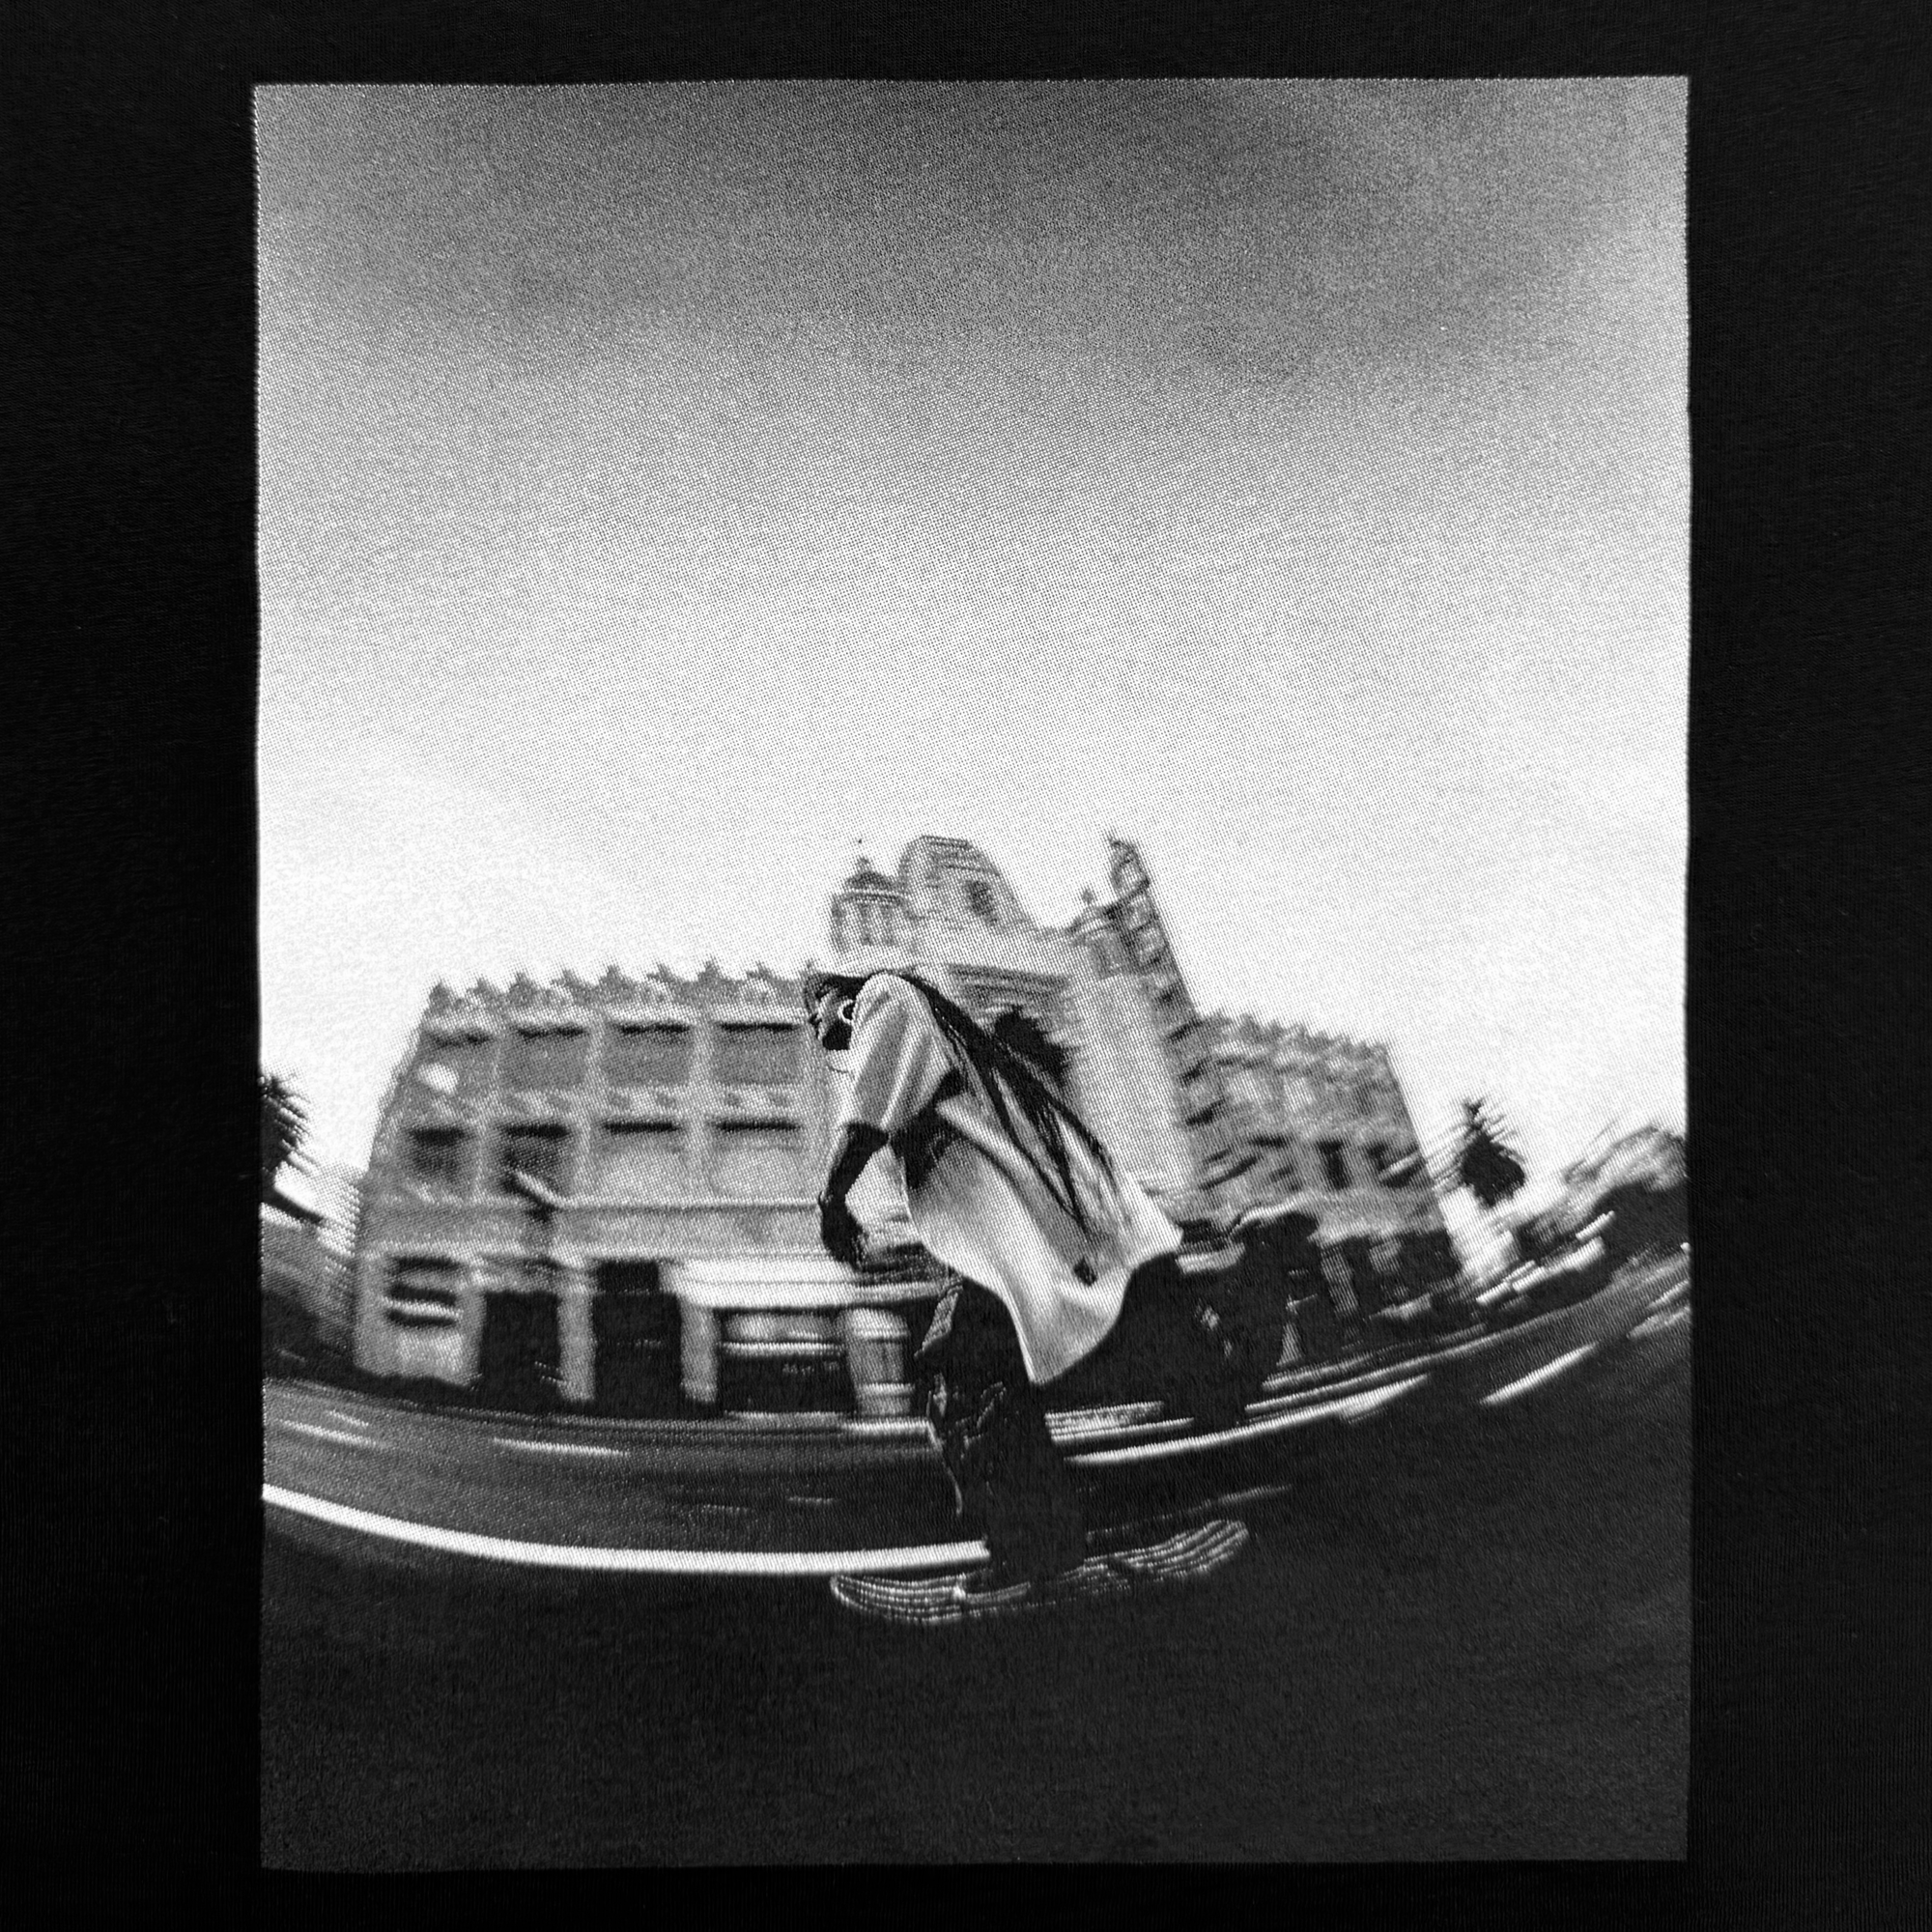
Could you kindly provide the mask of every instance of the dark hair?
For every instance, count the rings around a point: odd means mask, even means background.
[[[1006,1008],[995,1016],[986,1031],[995,1041],[1025,1059],[1041,1071],[1054,1088],[1064,1094],[1065,1086],[1065,1054],[1032,1014],[1019,1008]]]
[[[895,974],[916,988],[924,1000],[947,1041],[978,1076],[1003,1129],[1032,1165],[1059,1205],[1065,1208],[1084,1233],[1092,1233],[1069,1165],[1066,1138],[1070,1131],[1110,1179],[1115,1176],[1113,1161],[1104,1146],[1023,1052],[979,1025],[958,1007],[912,972]],[[1050,1174],[1038,1164],[1015,1130],[1009,1103],[1016,1103],[1046,1151],[1054,1170]],[[1059,1053],[1026,1015],[1015,1014],[1055,1056]],[[1009,1024],[1002,1030],[1011,1037],[1016,1030]]]
[[[837,990],[856,996],[870,976],[843,974],[823,970],[807,976],[800,988],[807,1018],[814,1017],[818,1002],[828,990]]]

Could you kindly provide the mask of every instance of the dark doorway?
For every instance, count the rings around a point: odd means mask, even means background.
[[[1429,1287],[1455,1288],[1460,1281],[1461,1269],[1455,1249],[1446,1232],[1436,1231],[1416,1237],[1413,1245],[1419,1271],[1423,1274]]]
[[[1439,1278],[1435,1270],[1430,1251],[1421,1237],[1406,1235],[1399,1238],[1397,1254],[1397,1281],[1399,1293],[1405,1299],[1413,1299],[1426,1294],[1436,1286]]]
[[[560,1396],[560,1334],[556,1297],[549,1293],[496,1292],[486,1295],[474,1397],[481,1406],[521,1410],[541,1410],[555,1407]]]
[[[1349,1270],[1350,1284],[1361,1314],[1367,1317],[1378,1313],[1384,1304],[1381,1280],[1374,1261],[1373,1244],[1365,1237],[1351,1237],[1339,1244]]]
[[[1324,1283],[1308,1293],[1290,1301],[1289,1311],[1304,1359],[1311,1363],[1323,1361],[1342,1353],[1346,1339],[1342,1324],[1332,1305]]]
[[[607,1263],[598,1268],[592,1310],[594,1408],[600,1413],[643,1417],[678,1415],[683,1409],[680,1310],[675,1296],[664,1291],[656,1262]]]

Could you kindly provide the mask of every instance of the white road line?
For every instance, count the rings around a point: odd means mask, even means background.
[[[1397,1400],[1428,1379],[1428,1376],[1418,1376],[1369,1393],[1263,1420],[1171,1442],[1159,1442],[1074,1455],[1067,1460],[1081,1467],[1108,1467],[1173,1458],[1225,1445],[1266,1437],[1326,1418],[1355,1423]]]
[[[1315,1381],[1254,1405],[1251,1413],[1273,1411],[1278,1405],[1317,1397],[1331,1399],[1337,1389],[1369,1385],[1418,1369],[1434,1371],[1452,1364],[1467,1365],[1482,1354],[1495,1353],[1581,1314],[1597,1320],[1602,1310],[1593,1304],[1612,1295],[1620,1300],[1635,1299],[1634,1291],[1614,1288],[1588,1301],[1536,1315],[1505,1330],[1492,1331],[1376,1368],[1351,1372],[1335,1379]]]
[[[1105,1431],[1136,1427],[1162,1420],[1163,1405],[1157,1402],[1051,1411],[1047,1417],[1050,1428],[1062,1428],[1076,1432],[1081,1430]]]
[[[277,1424],[281,1428],[327,1439],[345,1442],[366,1447],[382,1447],[365,1435],[298,1421],[280,1419]]]
[[[1428,1375],[1419,1375],[1376,1390],[1339,1401],[1333,1405],[1334,1411],[1348,1422],[1355,1423],[1378,1411],[1427,1381]]]
[[[324,1412],[339,1421],[360,1430],[366,1430],[369,1426],[366,1420],[332,1407]]]
[[[1263,1400],[1249,1406],[1248,1413],[1257,1419],[1271,1419],[1294,1409],[1327,1406],[1346,1401],[1354,1401],[1396,1382],[1413,1381],[1418,1362],[1413,1361],[1341,1378],[1329,1384]],[[1424,1367],[1435,1367],[1444,1357],[1432,1357]]]
[[[1599,1345],[1593,1342],[1562,1354],[1535,1371],[1504,1385],[1480,1399],[1483,1406],[1496,1406],[1517,1399],[1538,1386],[1555,1378],[1595,1351]]]
[[[1083,1444],[1114,1442],[1120,1444],[1141,1441],[1161,1440],[1185,1434],[1193,1426],[1186,1417],[1179,1417],[1171,1420],[1116,1428],[1074,1430],[1049,1429],[1056,1449],[1076,1450]]]
[[[1652,1316],[1635,1325],[1630,1332],[1631,1339],[1650,1338],[1691,1319],[1691,1310],[1688,1307],[1679,1307]]]
[[[1257,1487],[1216,1497],[1208,1507],[1216,1509],[1237,1509],[1275,1499],[1293,1492],[1293,1486],[1288,1484],[1276,1484]]]
[[[622,1458],[629,1452],[619,1447],[552,1442],[492,1436],[494,1446],[521,1453],[586,1456],[606,1458]]]
[[[267,1506],[381,1539],[446,1552],[526,1567],[642,1575],[810,1578],[851,1574],[898,1573],[963,1567],[988,1559],[984,1542],[954,1542],[862,1550],[781,1552],[683,1550],[544,1544],[458,1531],[384,1517],[265,1484],[262,1494]]]

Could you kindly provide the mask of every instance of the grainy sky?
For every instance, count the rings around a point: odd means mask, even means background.
[[[1389,1041],[1426,1141],[1448,1129],[1463,1093],[1496,1096],[1537,1168],[1560,1162],[1615,1116],[1681,1123],[1689,497],[1681,80],[274,89],[260,91],[263,1056],[309,1094],[325,1158],[364,1160],[382,1090],[434,979],[800,960],[825,949],[825,902],[861,838],[883,866],[923,830],[980,841],[1041,922],[1066,921],[1116,826],[1141,841],[1199,1002]]]

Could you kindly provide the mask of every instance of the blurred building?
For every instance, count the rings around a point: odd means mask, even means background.
[[[354,1315],[354,1270],[349,1249],[327,1241],[324,1214],[279,1191],[274,1201],[263,1204],[260,1212],[260,1283],[262,1292],[265,1362],[286,1370],[312,1364],[326,1351],[341,1356],[351,1350]]]
[[[363,1176],[360,1171],[336,1164],[324,1164],[317,1169],[313,1183],[314,1206],[321,1216],[318,1231],[320,1240],[329,1252],[347,1258],[353,1255],[360,1221]]]
[[[1647,1123],[1594,1150],[1564,1170],[1564,1180],[1574,1194],[1580,1196],[1634,1183],[1661,1192],[1686,1184],[1688,1178],[1686,1151],[1681,1137],[1660,1126]]]
[[[1690,1237],[1688,1211],[1688,1165],[1683,1138],[1660,1126],[1648,1123],[1591,1151],[1564,1171],[1565,1193],[1557,1216],[1565,1231],[1608,1219],[1601,1236],[1613,1265],[1647,1255],[1662,1257],[1679,1249]]]
[[[797,979],[763,968],[736,977],[710,966],[693,979],[658,971],[433,991],[381,1110],[355,1245],[355,1360],[369,1374],[454,1384],[506,1405],[547,1401],[630,1414],[717,1413],[782,1407],[904,1409],[906,1343],[938,1291],[922,1264],[852,1275],[819,1249],[814,1203],[838,1110],[836,1076],[810,1037]],[[1069,1097],[1131,1173],[1182,1222],[1225,1221],[1245,1207],[1288,1201],[1321,1223],[1336,1313],[1345,1321],[1455,1275],[1455,1262],[1386,1051],[1282,1026],[1201,1016],[1192,1003],[1138,852],[1115,838],[1106,901],[1090,893],[1066,927],[1037,925],[993,862],[968,841],[925,836],[910,843],[891,876],[861,861],[828,907],[832,964],[916,970],[984,1023],[1009,1008],[1027,1012],[1065,1053]],[[867,1219],[911,1232],[876,1169],[854,1201]]]
[[[309,1173],[289,1173],[261,1208],[260,1280],[265,1298],[265,1316],[281,1352],[314,1353],[319,1348],[341,1356],[352,1351],[355,1303],[354,1251],[359,1215],[361,1176],[352,1170],[327,1164]]]

